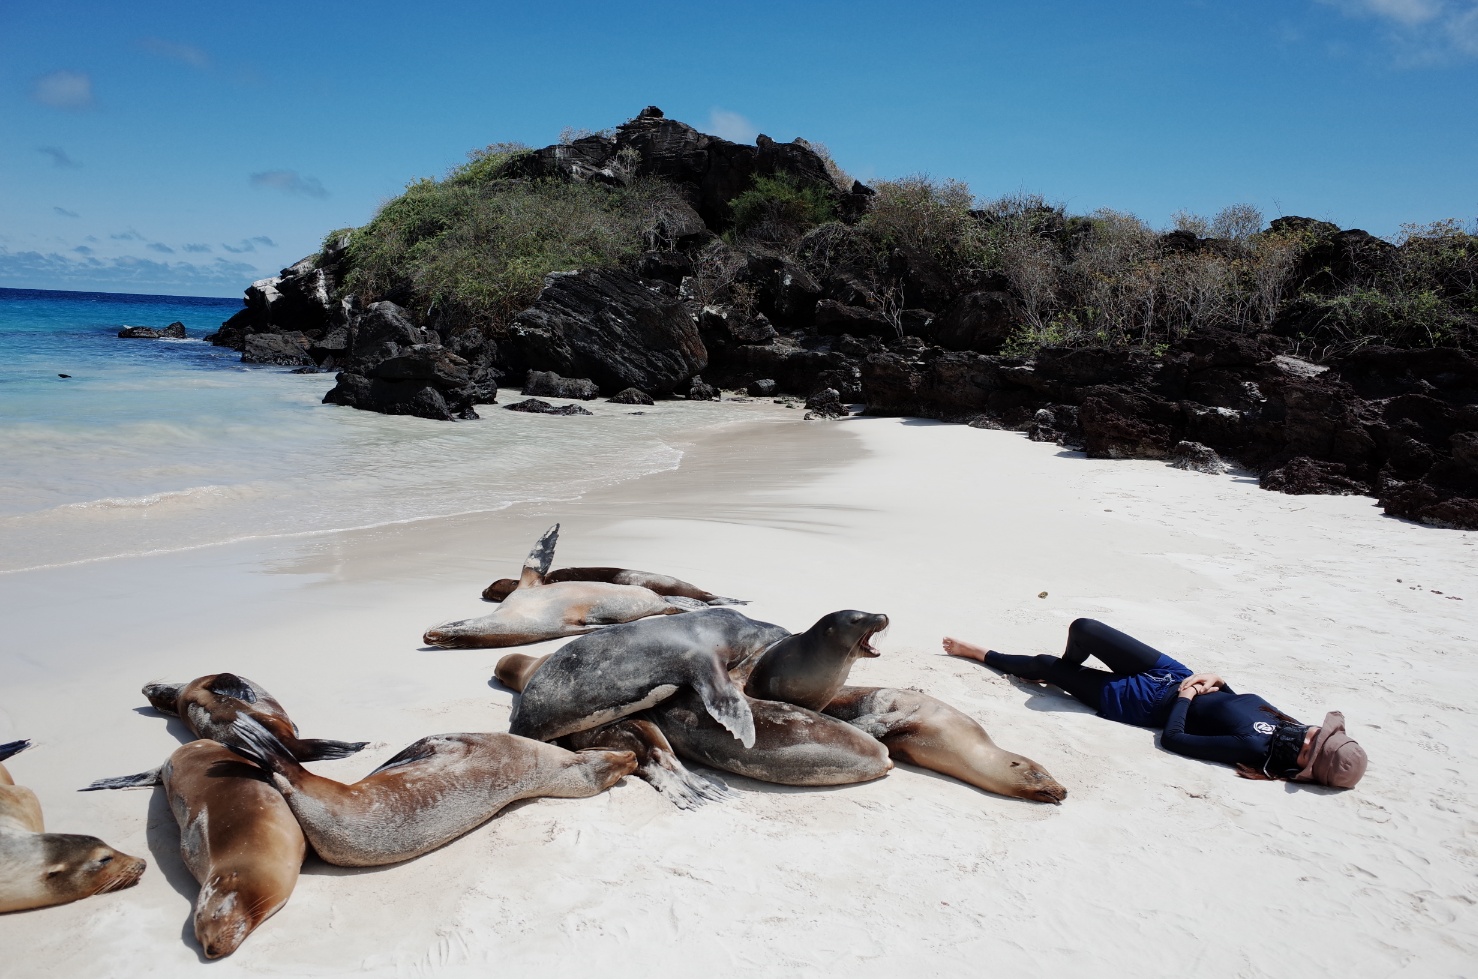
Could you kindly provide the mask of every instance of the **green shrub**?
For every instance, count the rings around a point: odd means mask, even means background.
[[[615,266],[633,258],[675,194],[667,185],[642,182],[626,189],[556,181],[522,181],[449,178],[446,182],[419,180],[408,186],[404,194],[386,203],[372,221],[352,235],[346,289],[367,301],[393,295],[425,312],[434,306],[463,325],[500,326],[537,296],[545,275],[553,271]]]
[[[510,163],[533,152],[526,144],[515,142],[500,142],[467,152],[468,162],[453,168],[447,173],[446,182],[453,184],[485,184],[503,177]]]
[[[830,192],[823,186],[803,184],[790,174],[781,173],[773,176],[755,176],[751,187],[729,202],[736,234],[771,244],[793,243],[807,231],[835,218],[835,207]]]

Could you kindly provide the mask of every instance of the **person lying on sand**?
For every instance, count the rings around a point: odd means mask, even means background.
[[[1342,713],[1330,712],[1319,727],[1301,724],[1255,694],[1237,694],[1216,674],[1197,673],[1150,646],[1095,619],[1079,618],[1070,625],[1066,649],[1061,657],[1004,654],[949,637],[943,638],[943,649],[950,655],[973,659],[1021,679],[1054,684],[1109,719],[1163,730],[1162,747],[1178,754],[1236,765],[1239,776],[1255,779],[1311,782],[1338,788],[1353,788],[1367,769],[1367,756],[1359,744],[1345,734]],[[1108,672],[1083,665],[1090,654],[1108,666]]]

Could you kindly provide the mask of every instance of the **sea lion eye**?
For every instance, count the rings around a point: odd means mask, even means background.
[[[113,860],[113,855],[106,855],[97,860],[97,864],[100,866],[105,866]]]

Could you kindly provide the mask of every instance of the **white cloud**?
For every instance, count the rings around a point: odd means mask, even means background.
[[[70,218],[79,218],[79,213],[58,206],[54,206],[53,209],[57,215]]]
[[[166,254],[174,254],[174,249],[166,244],[158,242],[152,242],[145,246],[154,251]]]
[[[275,189],[287,194],[319,198],[326,198],[329,194],[317,177],[300,175],[296,170],[277,170],[254,173],[250,175],[250,182],[253,187]]]
[[[707,130],[710,134],[735,142],[747,143],[753,141],[760,130],[749,120],[740,114],[720,108],[713,108],[710,112]]]
[[[22,251],[17,253],[0,246],[0,286],[22,288],[91,289],[103,287],[105,291],[146,292],[181,295],[237,295],[251,282],[264,276],[267,271],[243,262],[231,262],[219,257],[212,263],[198,264],[184,261],[162,262],[129,256],[102,260],[83,250],[86,245],[71,249],[84,257],[79,259],[52,252]]]
[[[139,46],[155,55],[200,69],[209,68],[210,58],[203,49],[189,44],[172,42],[156,37],[147,37],[139,40]]]
[[[33,81],[31,96],[35,101],[53,108],[71,110],[83,110],[93,107],[94,101],[91,78],[87,73],[60,70],[39,77]]]
[[[1370,18],[1387,23],[1392,29],[1393,39],[1402,49],[1403,54],[1418,61],[1442,60],[1453,56],[1478,58],[1478,0],[1316,0],[1320,4],[1333,7],[1352,17]]]

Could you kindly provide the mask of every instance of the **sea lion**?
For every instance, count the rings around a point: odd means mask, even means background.
[[[616,625],[566,644],[533,670],[510,717],[509,731],[541,742],[599,727],[652,706],[686,687],[695,690],[708,713],[747,747],[754,743],[754,730],[750,709],[727,671],[789,633],[784,628],[754,620],[731,608],[710,608],[679,617],[653,619]]]
[[[180,856],[201,887],[195,903],[194,933],[207,959],[232,954],[255,929],[284,906],[294,890],[307,849],[304,835],[281,793],[271,784],[265,771],[214,740],[198,740],[179,747],[160,768],[139,775],[95,781],[88,789],[129,787],[162,784],[180,831]]]
[[[752,698],[785,702],[819,712],[834,698],[845,683],[849,670],[857,658],[880,656],[869,640],[889,625],[888,616],[844,609],[824,616],[805,632],[789,636],[768,647],[757,660],[745,683],[745,694]]]
[[[631,751],[572,751],[509,734],[459,733],[426,737],[409,746],[351,786],[307,772],[269,730],[244,713],[226,731],[227,745],[268,771],[318,855],[329,863],[345,866],[377,866],[414,858],[443,845],[481,825],[513,801],[542,796],[585,798],[601,792],[635,769],[637,762]]]
[[[46,833],[40,802],[30,789],[17,785],[4,765],[0,764],[0,913],[57,905],[136,885],[147,867],[147,861],[119,852],[94,836]],[[31,745],[29,741],[23,740],[0,745],[0,763]]]
[[[537,541],[525,563],[518,585],[493,613],[477,618],[451,621],[427,630],[422,639],[427,645],[460,648],[499,648],[587,634],[609,625],[709,608],[704,602],[680,596],[664,596],[644,587],[595,581],[570,581],[551,584],[545,583],[560,528],[557,523]]]
[[[690,809],[729,795],[727,787],[690,771],[683,765],[659,727],[638,715],[629,717],[586,731],[577,732],[559,739],[559,745],[574,750],[598,748],[633,751],[638,763],[634,773],[679,808]],[[550,657],[514,653],[503,656],[496,665],[495,677],[510,689],[521,692],[534,672]]]
[[[369,742],[354,743],[323,739],[303,739],[298,736],[298,729],[279,702],[264,689],[250,680],[231,673],[221,673],[201,677],[187,683],[173,684],[156,682],[145,685],[142,691],[153,707],[161,713],[180,717],[197,737],[220,741],[220,735],[235,719],[239,712],[247,712],[271,731],[300,762],[336,759],[350,756],[365,747]]]
[[[854,726],[795,705],[745,697],[754,721],[754,744],[741,744],[711,718],[696,695],[686,691],[661,702],[648,713],[681,756],[704,764],[770,783],[803,786],[851,785],[885,776],[893,766],[885,745]]]
[[[573,567],[555,570],[543,576],[545,584],[580,581],[601,582],[642,587],[666,597],[676,596],[694,599],[714,607],[748,604],[748,601],[720,596],[677,578],[656,573],[611,567]],[[493,582],[482,593],[483,601],[500,602],[519,587],[519,579],[504,578]]]
[[[919,691],[889,688],[844,686],[823,712],[853,725],[882,742],[892,758],[950,776],[992,793],[1059,805],[1068,792],[1032,759],[999,748],[976,720],[945,703]]]

